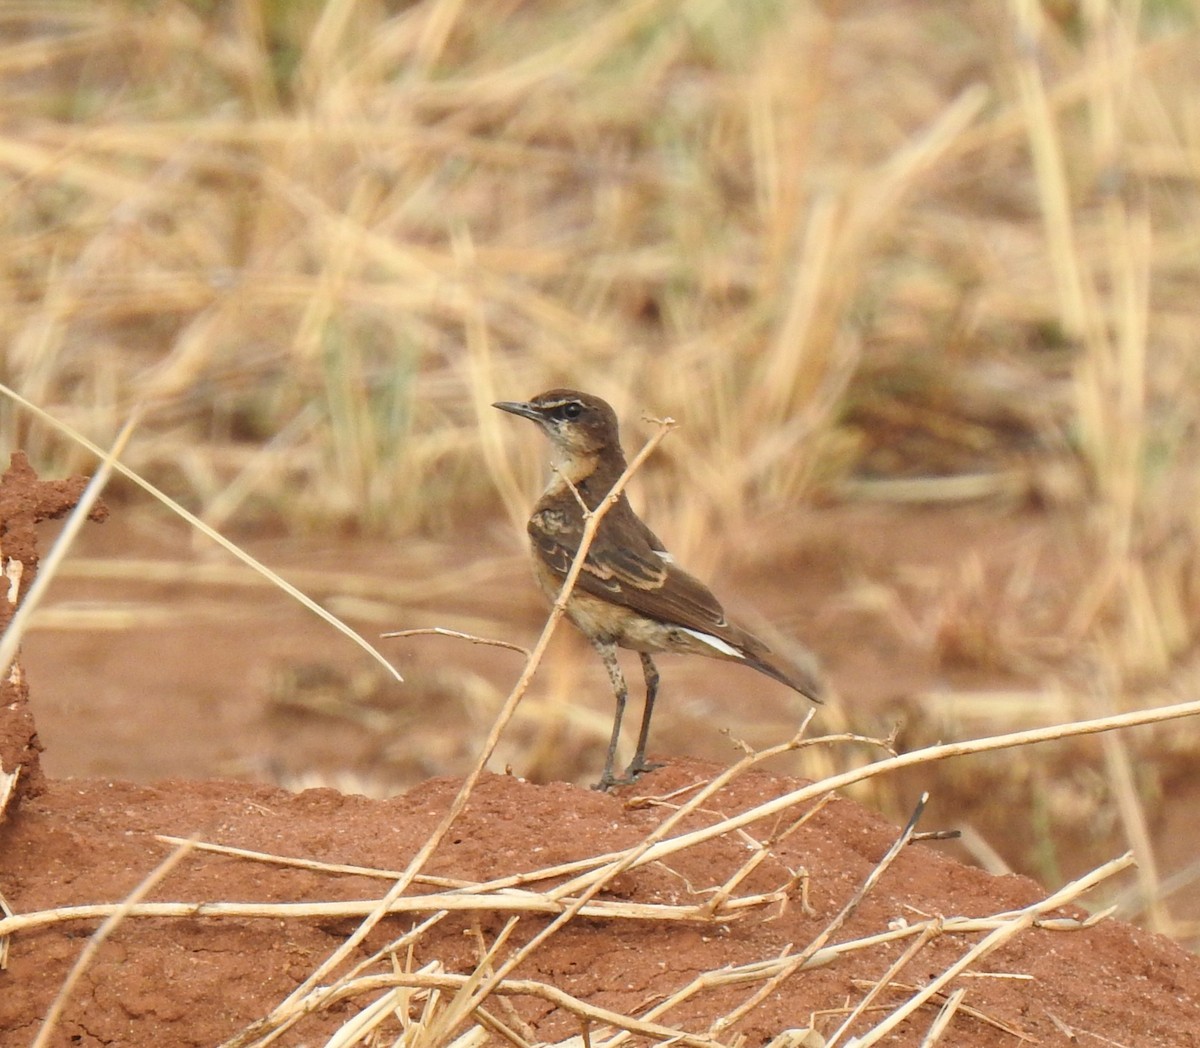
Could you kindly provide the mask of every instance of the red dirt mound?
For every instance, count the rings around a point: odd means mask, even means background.
[[[39,481],[23,451],[14,451],[8,469],[0,479],[0,563],[6,582],[4,599],[0,599],[0,634],[4,631],[35,578],[38,561],[36,523],[61,517],[76,505],[88,480],[82,476],[60,481]],[[0,683],[0,823],[9,804],[17,801],[23,793],[36,793],[43,785],[39,759],[40,746],[29,702],[28,688],[18,663],[11,667],[0,667],[4,675]],[[93,510],[92,519],[103,520],[107,512],[102,506]]]
[[[297,795],[238,783],[169,782],[150,788],[113,782],[52,782],[1,830],[0,885],[16,912],[120,900],[170,851],[154,834],[184,835],[287,856],[402,870],[450,805],[460,783],[436,779],[395,799],[378,802],[321,789]],[[596,1006],[641,1016],[703,973],[774,960],[808,946],[859,887],[896,838],[896,829],[849,800],[834,800],[780,842],[736,889],[736,894],[773,891],[806,870],[805,892],[721,922],[576,917],[521,965],[514,977],[549,983]],[[54,1044],[212,1045],[232,1036],[275,1006],[356,927],[351,918],[129,917],[100,948],[66,1006]],[[1192,1045],[1200,1042],[1200,962],[1168,941],[1108,919],[1079,931],[1025,930],[954,982],[967,993],[943,1043],[982,1046],[1098,1044]],[[661,798],[715,775],[714,766],[679,761],[614,796],[561,784],[535,786],[510,777],[486,776],[425,870],[441,877],[475,881],[622,849],[641,841],[680,801]],[[1019,877],[993,878],[919,844],[908,845],[830,943],[846,942],[939,915],[981,917],[1024,907],[1046,894],[1033,882]],[[784,1030],[810,1024],[827,1036],[913,941],[912,937],[853,952],[783,979],[719,1039],[762,1045]],[[195,852],[155,889],[150,898],[178,902],[377,899],[388,881],[270,866],[243,858]],[[0,976],[0,1024],[5,1044],[28,1044],[96,921],[63,921],[13,935],[8,970]],[[733,832],[621,875],[600,898],[675,905],[702,903],[748,859],[754,846]],[[446,973],[469,973],[503,926],[504,915],[486,911],[447,917],[418,940],[409,968],[440,960]],[[985,932],[931,936],[854,1028],[861,1032],[943,971]],[[764,987],[763,975],[740,982],[713,980],[654,1020],[703,1040],[712,1025]],[[681,828],[702,826],[796,788],[796,782],[752,771],[715,796]],[[541,997],[516,994],[509,1022],[542,1042],[580,1034],[580,1020]],[[313,1044],[363,1004],[357,1000],[304,1021],[278,1043]],[[387,917],[356,953],[356,960],[402,934],[427,914]],[[926,1005],[882,1043],[919,1045],[936,1012]],[[494,964],[545,925],[549,916],[524,916]],[[760,840],[781,827],[756,825],[750,831]],[[634,794],[660,801],[632,804]]]
[[[494,996],[479,1000],[436,1044],[474,1023],[491,1043],[599,1042],[612,1024],[635,1030],[637,1043],[766,1044],[786,1031],[809,1028],[827,1038],[864,1001],[848,1032],[862,1034],[948,972],[976,942],[996,944],[946,979],[945,993],[964,991],[941,1042],[979,1046],[1098,1044],[1148,1046],[1200,1044],[1200,962],[1169,942],[1110,919],[1081,927],[1082,910],[1015,915],[1045,896],[1032,880],[991,877],[919,844],[904,846],[886,869],[881,864],[898,835],[892,826],[848,800],[832,799],[698,840],[608,879],[591,904],[528,954]],[[0,813],[0,901],[18,914],[0,922],[0,1038],[2,1046],[31,1044],[57,998],[62,1007],[45,1043],[56,1045],[217,1045],[262,1020],[348,938],[363,914],[428,841],[459,791],[459,781],[438,778],[387,802],[319,790],[297,794],[240,783],[172,781],[153,786],[94,780],[49,781]],[[607,796],[564,784],[535,785],[503,775],[484,777],[401,901],[408,909],[385,917],[351,953],[349,965],[382,951],[340,995],[329,995],[274,1044],[316,1044],[374,1000],[382,999],[380,1036],[395,1038],[413,1010],[455,998],[456,982],[480,968],[484,978],[555,920],[550,890],[578,871],[542,872],[516,893],[478,883],[635,847],[721,770],[712,764],[679,760],[632,787]],[[38,559],[26,523],[65,510],[81,484],[44,485],[17,459],[0,490],[0,539],[12,597],[27,592]],[[391,871],[375,878],[365,871],[288,866],[202,849],[185,854],[143,901],[178,904],[173,911],[128,915],[88,943],[104,914],[46,913],[57,908],[122,902],[170,852],[158,833],[301,859]],[[698,830],[796,789],[797,781],[751,771],[705,800],[670,833]],[[37,739],[18,666],[0,710],[0,760],[35,784]],[[908,1012],[877,1044],[926,1044],[945,996]],[[324,909],[282,912],[262,904],[323,904]],[[200,908],[210,903],[258,904],[231,912]],[[421,992],[381,999],[406,984]]]

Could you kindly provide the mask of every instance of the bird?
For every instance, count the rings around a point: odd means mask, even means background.
[[[564,610],[567,617],[591,643],[604,663],[614,692],[616,709],[604,770],[594,789],[606,791],[614,786],[633,784],[644,773],[661,766],[647,762],[646,749],[660,678],[652,656],[661,653],[692,654],[742,663],[791,688],[815,702],[821,702],[822,687],[815,672],[771,650],[761,639],[728,620],[720,602],[702,582],[678,566],[660,538],[638,517],[623,491],[601,519]],[[496,401],[494,408],[537,422],[551,443],[551,477],[527,524],[537,582],[550,602],[557,599],[580,546],[588,515],[602,504],[627,466],[620,440],[618,419],[612,407],[599,396],[557,387],[525,401]],[[621,777],[612,772],[629,691],[616,654],[618,646],[638,652],[647,689],[635,755]]]

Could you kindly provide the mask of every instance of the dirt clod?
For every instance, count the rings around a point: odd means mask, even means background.
[[[88,481],[80,476],[58,481],[40,481],[22,451],[13,451],[8,469],[0,479],[0,568],[5,576],[4,599],[0,599],[0,634],[5,630],[36,575],[38,559],[35,525],[42,521],[58,518],[70,511],[77,503]],[[10,789],[0,790],[0,822],[22,796],[36,795],[45,785],[38,757],[41,747],[29,702],[29,689],[18,660],[10,668],[2,668],[4,676],[0,683],[0,786],[11,784]],[[104,520],[108,511],[98,503],[90,515],[93,520]]]

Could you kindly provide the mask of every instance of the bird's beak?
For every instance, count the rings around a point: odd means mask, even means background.
[[[506,412],[521,416],[539,422],[543,422],[543,417],[537,408],[526,402],[496,402],[492,406]]]

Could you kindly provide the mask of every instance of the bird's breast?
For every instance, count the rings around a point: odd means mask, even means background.
[[[539,506],[530,518],[528,529],[531,536],[544,535],[558,540],[570,531],[579,532],[579,524],[574,518],[579,518],[578,510],[573,514],[566,509],[552,504]]]

